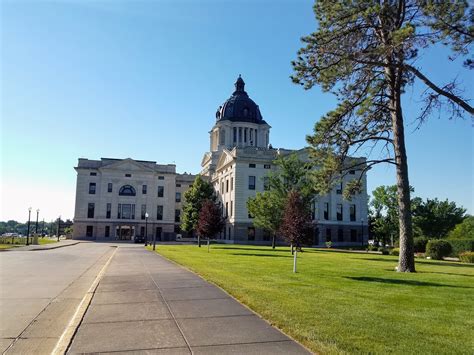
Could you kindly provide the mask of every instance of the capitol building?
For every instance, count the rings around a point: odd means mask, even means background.
[[[176,165],[164,165],[151,161],[103,158],[99,160],[79,159],[77,167],[77,179],[73,237],[77,239],[100,240],[133,240],[138,237],[155,238],[160,241],[175,240],[180,231],[181,213],[184,200],[184,193],[192,184],[196,175],[176,173]],[[299,159],[305,161],[309,159],[307,149],[296,150],[274,149],[270,144],[270,125],[264,120],[259,107],[246,93],[244,80],[239,75],[232,95],[217,110],[215,123],[210,132],[210,149],[202,158],[200,174],[212,183],[226,219],[226,226],[217,238],[226,243],[271,244],[271,237],[269,233],[254,226],[246,205],[248,198],[267,189],[266,175],[277,168],[272,164],[277,157],[295,153]],[[349,201],[342,198],[342,191],[346,182],[359,177],[362,171],[353,169],[329,194],[315,198],[312,207],[312,217],[315,225],[312,245],[321,246],[330,240],[334,246],[346,246],[367,244],[368,201],[366,173],[361,178],[363,190]],[[365,158],[353,158],[363,162]]]

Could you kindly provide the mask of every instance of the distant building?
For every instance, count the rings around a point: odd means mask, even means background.
[[[115,159],[103,158],[99,160],[79,159],[77,167],[77,180],[73,239],[81,238],[97,240],[133,240],[139,236],[145,236],[145,229],[149,239],[156,235],[157,240],[169,240],[174,238],[179,229],[184,192],[193,183],[195,176],[190,174],[177,174],[175,165],[161,165],[151,161],[143,161],[128,159]]]
[[[148,239],[154,235],[160,240],[172,240],[179,231],[184,193],[194,181],[195,175],[187,174],[177,174],[175,165],[160,165],[155,162],[126,159],[103,159],[99,160],[80,159],[77,168],[77,185],[74,224],[74,238],[84,238],[100,240],[132,240],[137,236],[145,236],[145,213],[148,213]],[[238,243],[269,244],[271,239],[270,234],[255,227],[246,205],[248,198],[266,189],[266,173],[276,169],[273,163],[277,156],[294,153],[303,161],[309,161],[307,150],[273,149],[270,144],[270,126],[263,118],[258,105],[248,96],[243,79],[239,76],[235,84],[235,90],[231,96],[216,112],[216,122],[210,132],[210,151],[203,156],[201,173],[213,184],[227,224],[218,238],[224,243]],[[343,199],[342,192],[345,182],[360,177],[361,170],[354,169],[330,194],[316,197],[313,202],[312,215],[315,226],[313,244],[321,246],[330,240],[335,247],[367,244],[367,228],[368,202],[366,174],[361,177],[363,191],[348,201]],[[365,163],[365,158],[350,158]]]

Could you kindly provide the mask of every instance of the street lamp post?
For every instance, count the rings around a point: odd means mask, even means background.
[[[148,239],[147,226],[147,222],[149,215],[146,211],[145,216],[145,246],[149,245],[148,244]]]
[[[44,237],[45,233],[44,232],[45,222],[43,217],[42,228],[42,237]]]
[[[26,240],[26,244],[28,247],[29,243],[30,226],[31,211],[33,209],[30,207],[29,206],[28,211],[29,211],[28,224]]]
[[[364,221],[365,220],[361,219],[361,245],[363,248],[364,244]]]
[[[57,240],[59,243],[60,237],[60,222],[61,216],[59,216],[57,224]]]
[[[40,210],[38,209],[36,210],[37,214],[36,219],[35,232],[36,236],[38,233],[38,219]]]

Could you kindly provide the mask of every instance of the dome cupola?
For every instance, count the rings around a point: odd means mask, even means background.
[[[216,121],[222,121],[227,120],[235,122],[249,122],[259,124],[263,124],[267,123],[263,119],[258,106],[252,99],[250,99],[245,89],[245,83],[240,74],[235,83],[235,90],[229,99],[226,100],[218,109],[216,113]]]

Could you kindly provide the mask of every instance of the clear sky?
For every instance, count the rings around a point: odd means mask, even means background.
[[[270,141],[274,147],[299,148],[305,146],[305,135],[311,133],[315,122],[336,104],[332,94],[323,94],[317,87],[308,92],[290,82],[291,62],[301,44],[299,38],[316,29],[311,0],[221,1],[160,1],[83,0],[45,1],[1,0],[1,6],[1,207],[0,220],[15,219],[25,222],[28,206],[41,210],[39,219],[72,218],[74,212],[75,166],[79,157],[97,159],[101,157],[130,158],[176,164],[178,172],[199,172],[202,155],[209,149],[208,132],[214,123],[216,108],[231,95],[238,73],[245,79],[247,92],[259,105],[264,118],[272,127]],[[449,121],[442,116],[432,118],[419,130],[415,131],[414,117],[419,108],[419,88],[408,89],[404,97],[410,180],[418,196],[453,200],[473,213],[473,123],[471,119]],[[473,78],[456,63],[448,62],[446,50],[437,49],[425,54],[417,64],[436,82],[441,84],[453,76],[466,85],[465,95],[474,99]],[[395,183],[394,170],[386,165],[370,170],[368,177],[370,193],[376,186]]]

